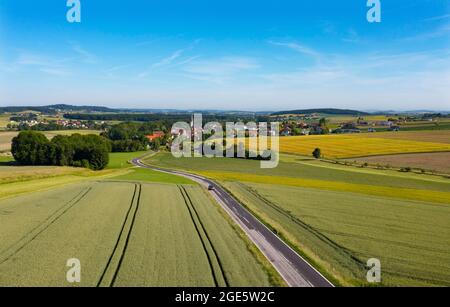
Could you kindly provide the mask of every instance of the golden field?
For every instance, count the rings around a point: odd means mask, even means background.
[[[235,172],[202,171],[197,173],[215,180],[226,181],[235,181],[257,183],[279,185],[308,188],[320,189],[334,191],[356,193],[384,197],[396,198],[417,201],[422,201],[446,204],[450,204],[450,193],[448,192],[422,189],[380,186],[365,184],[358,184],[346,182],[342,182],[331,180],[323,180],[299,178],[269,175],[271,176],[239,173]]]
[[[347,158],[369,156],[408,153],[441,152],[450,151],[450,144],[437,142],[421,141],[402,139],[393,139],[390,134],[384,133],[378,137],[374,134],[329,135],[280,137],[280,152],[289,154],[306,155],[310,156],[315,148],[320,148],[324,158]]]

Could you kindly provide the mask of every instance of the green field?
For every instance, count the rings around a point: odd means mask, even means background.
[[[67,260],[73,258],[80,259],[82,267],[82,280],[77,286],[133,286],[144,285],[167,286],[209,286],[220,285],[243,286],[268,286],[276,280],[268,273],[267,264],[261,264],[257,254],[237,230],[233,228],[218,205],[213,202],[202,188],[196,185],[183,185],[98,181],[89,181],[20,196],[0,201],[0,286],[72,286],[66,282]]]
[[[109,163],[107,168],[110,169],[118,169],[132,167],[132,164],[128,162],[135,158],[140,157],[146,154],[149,154],[149,152],[143,151],[140,152],[130,152],[120,153],[122,152],[114,153],[110,153],[110,158]]]
[[[151,186],[147,188],[143,184],[140,212],[136,220],[133,233],[130,238],[129,249],[124,258],[122,266],[117,277],[116,285],[121,286],[131,285],[136,286],[250,286],[270,286],[269,279],[260,266],[256,263],[246,245],[227,222],[217,206],[212,205],[211,200],[199,186]]]
[[[112,166],[102,171],[92,171],[88,169],[82,168],[47,166],[19,166],[11,164],[14,160],[11,156],[0,156],[0,199],[31,192],[50,189],[59,186],[77,182],[82,182],[88,180],[97,180],[125,175],[124,179],[133,180],[133,177],[138,180],[142,179],[147,181],[156,182],[168,182],[171,180],[174,182],[184,183],[187,181],[177,181],[178,177],[163,176],[159,173],[149,173],[140,175],[139,170],[132,169],[133,165],[126,163],[134,157],[142,156],[146,152],[138,152],[134,153],[110,153],[110,161]],[[139,176],[142,178],[138,179],[134,176]]]
[[[370,258],[380,258],[383,268],[383,285],[450,285],[450,271],[447,265],[450,261],[450,180],[442,177],[404,173],[388,170],[377,170],[339,165],[293,156],[283,156],[277,169],[260,169],[259,162],[239,159],[209,159],[205,158],[175,159],[168,153],[162,153],[145,159],[147,163],[168,168],[182,169],[218,180],[257,215],[326,274],[343,285],[365,285],[364,263]]]
[[[176,184],[196,184],[196,183],[186,178],[164,173],[146,169],[138,168],[134,168],[127,173],[113,178],[115,180],[133,181],[152,182],[158,182]]]
[[[223,184],[256,213],[307,254],[316,255],[316,259],[327,271],[345,277],[345,281],[353,285],[363,284],[366,272],[365,264],[370,257],[380,259],[382,266],[383,285],[392,286],[423,286],[450,285],[450,269],[447,264],[450,263],[450,227],[448,218],[450,214],[450,206],[426,202],[411,202],[351,193],[335,192],[304,188],[298,188],[275,185],[229,182]]]

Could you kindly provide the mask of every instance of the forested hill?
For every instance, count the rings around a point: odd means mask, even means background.
[[[62,104],[56,104],[58,105],[40,106],[18,106],[0,107],[0,113],[13,113],[29,111],[39,112],[49,114],[49,113],[64,112],[117,112],[117,110],[106,107],[98,106],[77,106]]]
[[[323,108],[319,108],[317,109],[304,109],[285,111],[276,112],[271,114],[272,115],[277,115],[298,114],[309,114],[316,113],[332,115],[368,115],[370,114],[365,112],[354,110],[345,109]]]

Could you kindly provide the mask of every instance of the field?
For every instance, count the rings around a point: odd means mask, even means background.
[[[0,156],[0,199],[14,196],[25,193],[49,189],[62,185],[89,180],[95,180],[132,174],[134,170],[131,170],[132,165],[127,163],[130,159],[143,155],[142,151],[135,153],[110,153],[110,168],[97,172],[82,168],[46,166],[15,166],[11,165],[12,157],[6,156]],[[165,178],[161,177],[159,173],[154,176],[146,175],[148,180],[159,182]]]
[[[18,132],[6,131],[0,131],[0,152],[9,151],[10,151],[11,146],[11,142],[14,137],[17,136]],[[57,135],[71,135],[77,133],[85,135],[88,134],[99,134],[100,132],[101,131],[93,130],[63,130],[59,131],[48,131],[42,132],[50,139]]]
[[[67,259],[78,258],[82,266],[82,278],[79,286],[134,286],[145,285],[168,286],[212,286],[216,285],[253,286],[267,286],[271,284],[271,279],[265,268],[255,257],[248,244],[227,220],[218,205],[214,204],[204,191],[197,185],[150,184],[108,181],[92,181],[20,196],[0,201],[0,286],[71,286],[66,282]]]
[[[323,264],[327,271],[345,275],[350,284],[359,284],[364,279],[366,271],[365,266],[366,261],[371,258],[381,259],[382,267],[383,284],[389,286],[409,286],[450,285],[450,242],[449,205],[439,205],[429,202],[411,202],[351,193],[324,191],[314,189],[289,187],[278,185],[257,184],[249,183],[244,184],[233,182],[224,185],[254,211],[302,250],[317,255],[318,262]]]
[[[110,160],[108,165],[108,169],[116,169],[127,168],[133,166],[128,162],[130,161],[134,158],[142,156],[146,154],[148,154],[148,152],[144,151],[140,152],[134,152],[126,153],[128,152],[122,153],[111,153],[110,156]]]
[[[339,165],[293,156],[282,156],[279,166],[274,169],[260,169],[258,161],[235,159],[209,159],[205,158],[175,159],[168,153],[161,153],[144,160],[150,164],[170,168],[181,169],[201,174],[219,181],[266,223],[313,263],[325,274],[343,285],[365,285],[364,263],[370,258],[377,257],[382,260],[383,274],[383,285],[450,285],[450,272],[447,264],[450,260],[450,229],[449,225],[450,201],[450,180],[441,177],[398,172],[390,170],[378,170]]]
[[[0,131],[0,152],[10,151],[11,145],[11,141],[17,134],[17,132],[4,132]]]
[[[367,156],[407,153],[435,152],[450,151],[450,143],[445,143],[425,141],[419,141],[411,139],[391,138],[389,133],[378,133],[374,134],[331,135],[313,136],[284,137],[280,138],[280,149],[281,153],[306,155],[310,156],[315,148],[320,148],[325,158],[347,158]]]
[[[400,140],[415,141],[426,142],[439,143],[450,144],[450,130],[441,130],[439,131],[410,131],[388,132],[372,133],[364,134],[365,137],[372,138],[380,138],[394,140]]]
[[[445,173],[450,173],[450,152],[445,152],[441,153],[436,153],[414,154],[404,154],[381,156],[360,158],[352,159],[354,161],[365,163],[384,165],[389,165],[395,167],[404,168],[408,167],[418,169],[428,170],[436,172]]]
[[[6,129],[8,124],[10,123],[10,119],[9,121],[10,115],[0,115],[0,131]]]

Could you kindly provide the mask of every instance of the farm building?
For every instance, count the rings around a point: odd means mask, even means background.
[[[163,138],[165,135],[166,134],[162,131],[154,131],[153,134],[149,135],[146,135],[146,138],[150,140],[148,141],[153,141],[158,138]]]

